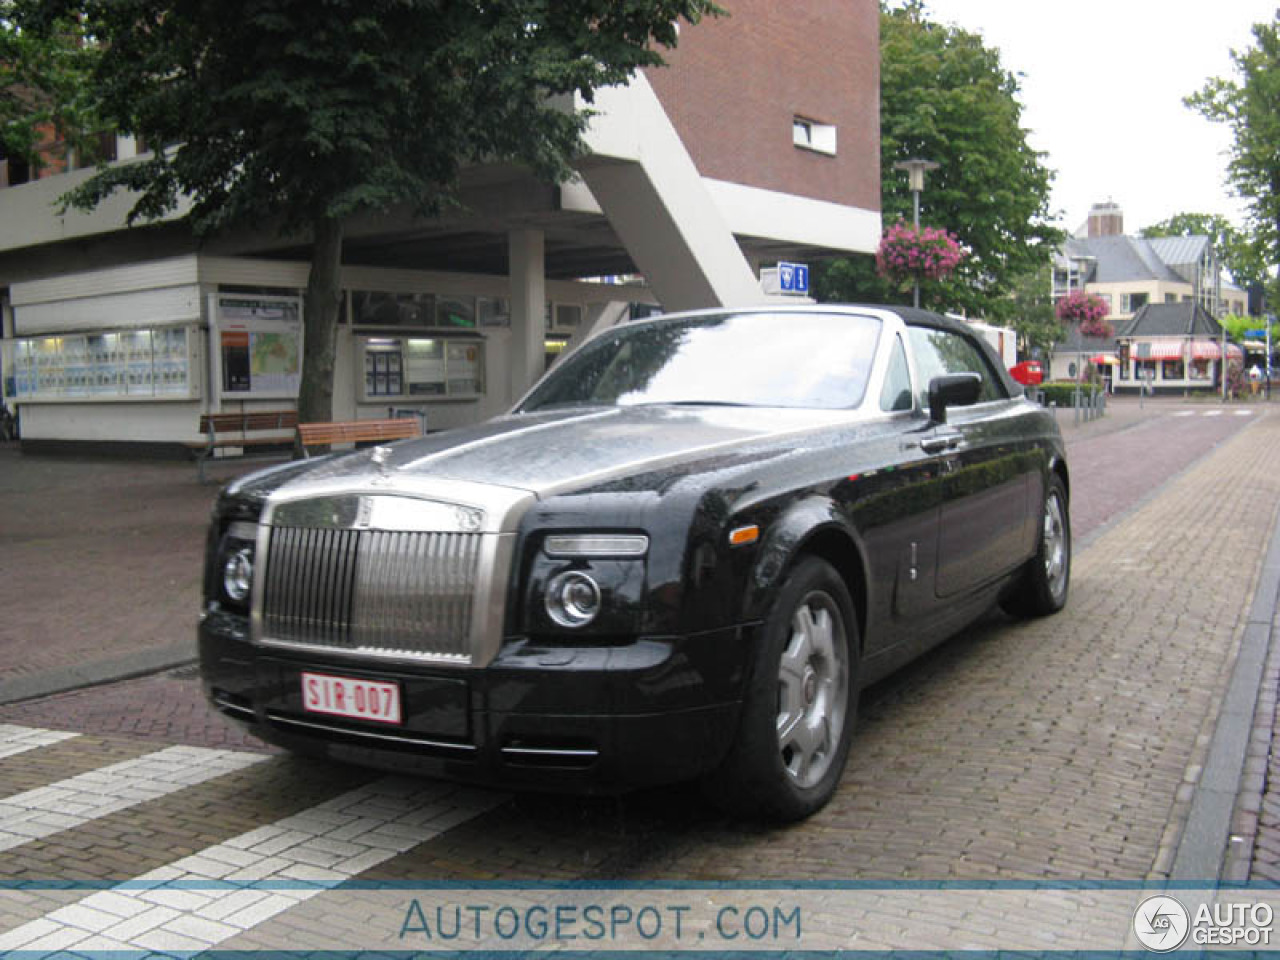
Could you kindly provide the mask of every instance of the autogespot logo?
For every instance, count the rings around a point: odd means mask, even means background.
[[[1141,944],[1150,951],[1162,953],[1177,949],[1186,940],[1190,926],[1190,916],[1181,903],[1172,897],[1160,895],[1148,898],[1140,904],[1135,913],[1133,921],[1134,932]]]

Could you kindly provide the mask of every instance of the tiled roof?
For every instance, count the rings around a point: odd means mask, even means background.
[[[1208,241],[1203,237],[1177,238],[1158,238],[1179,241],[1175,245],[1145,238],[1116,235],[1090,238],[1071,238],[1055,257],[1055,264],[1063,269],[1072,261],[1084,257],[1091,258],[1093,262],[1087,269],[1086,281],[1092,283],[1128,282],[1151,280],[1175,282],[1188,282],[1170,264],[1182,264],[1188,261],[1166,259],[1165,254],[1182,255],[1193,247],[1193,241]]]
[[[1118,323],[1117,337],[1187,336],[1212,337],[1221,336],[1221,327],[1199,303],[1185,302],[1144,305],[1133,317]]]

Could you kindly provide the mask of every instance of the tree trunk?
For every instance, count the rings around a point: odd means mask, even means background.
[[[341,302],[341,264],[343,225],[339,219],[322,217],[315,220],[312,257],[304,306],[304,355],[298,405],[298,422],[326,422],[333,420],[333,396],[336,332]]]

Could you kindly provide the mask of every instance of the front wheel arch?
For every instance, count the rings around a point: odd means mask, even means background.
[[[869,565],[861,542],[830,501],[811,498],[800,503],[769,526],[750,574],[748,589],[744,591],[745,608],[742,612],[743,622],[757,621],[764,616],[779,586],[799,563],[807,557],[817,557],[832,566],[840,576],[854,604],[859,642],[865,641],[869,627],[867,613],[870,609]]]

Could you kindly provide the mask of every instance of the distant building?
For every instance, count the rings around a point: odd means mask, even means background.
[[[1069,330],[1065,341],[1055,349],[1050,374],[1052,379],[1075,379],[1085,374],[1089,363],[1102,367],[1118,389],[1136,388],[1143,375],[1153,373],[1158,385],[1172,388],[1209,387],[1217,382],[1220,353],[1203,344],[1197,357],[1183,356],[1180,371],[1171,356],[1167,367],[1161,354],[1172,350],[1169,337],[1198,338],[1206,344],[1221,332],[1216,317],[1226,313],[1247,313],[1247,292],[1222,281],[1219,261],[1209,236],[1149,238],[1124,234],[1122,209],[1112,201],[1092,207],[1083,236],[1071,237],[1055,256],[1051,293],[1055,302],[1070,291],[1083,290],[1101,299],[1108,306],[1107,319],[1117,331],[1117,340],[1082,337],[1077,327]]]
[[[1222,354],[1222,327],[1197,303],[1181,302],[1165,304],[1149,304],[1141,308],[1133,317],[1121,322],[1116,329],[1116,389],[1135,388],[1145,383],[1153,391],[1184,391],[1191,388],[1213,388]],[[1227,343],[1227,360],[1241,362],[1245,356],[1238,345]]]

